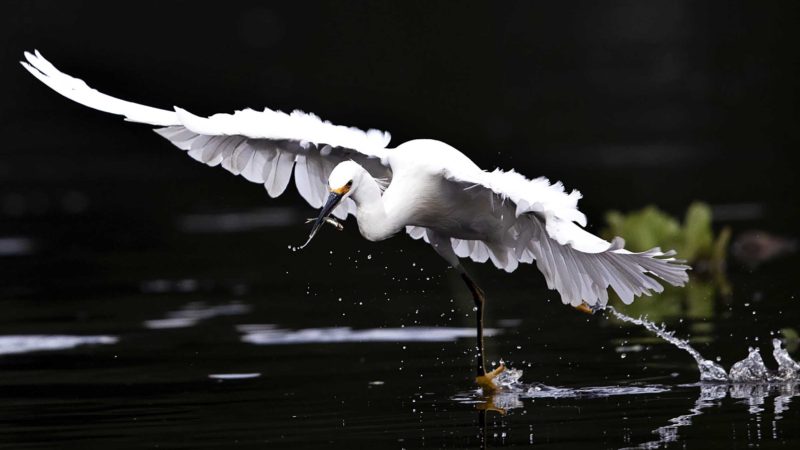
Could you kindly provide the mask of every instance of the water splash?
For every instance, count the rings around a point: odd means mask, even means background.
[[[520,380],[523,374],[523,370],[511,368],[507,368],[495,378],[491,381],[497,386],[501,388],[512,388],[521,384]]]
[[[731,382],[738,383],[744,383],[752,381],[768,381],[768,372],[766,367],[760,354],[760,350],[757,348],[748,348],[748,356],[744,359],[734,364],[730,370],[728,377]]]
[[[641,326],[666,341],[690,354],[697,364],[702,382],[726,383],[732,385],[731,397],[736,398],[762,399],[765,395],[757,395],[741,386],[743,383],[753,387],[761,383],[767,385],[774,383],[792,383],[797,381],[800,374],[800,365],[791,358],[779,339],[773,339],[773,355],[779,367],[777,371],[770,371],[765,365],[758,348],[750,348],[748,357],[733,365],[729,372],[715,362],[705,358],[684,339],[676,337],[674,331],[668,331],[663,324],[657,325],[643,317],[635,318],[626,315],[609,306],[605,309],[619,320]],[[505,409],[512,409],[520,404],[520,399],[551,398],[601,397],[620,395],[650,394],[668,391],[667,387],[654,385],[636,386],[618,386],[575,388],[565,388],[549,386],[540,383],[528,384],[521,382],[523,370],[508,368],[491,381],[500,389],[491,396],[495,406]],[[481,402],[479,397],[455,398],[463,402]],[[711,397],[717,400],[719,391],[707,391],[715,394]],[[665,432],[673,432],[675,427],[665,427]],[[759,404],[753,404],[751,408],[760,408]],[[483,396],[482,392],[477,390],[476,395]],[[698,406],[706,406],[703,401]]]
[[[522,407],[524,399],[541,399],[600,398],[618,396],[662,393],[670,390],[666,387],[661,385],[642,385],[638,384],[624,385],[580,387],[576,388],[552,386],[541,383],[525,383],[521,381],[524,372],[520,369],[506,368],[507,369],[491,381],[499,388],[495,392],[486,393],[479,389],[457,395],[452,399],[460,403],[489,406],[493,409],[498,409],[505,411]]]
[[[778,365],[778,371],[771,371],[765,365],[758,348],[750,348],[747,358],[735,363],[728,372],[717,363],[705,358],[684,339],[676,337],[674,331],[669,331],[663,324],[657,325],[643,317],[635,318],[626,315],[609,306],[605,309],[619,320],[641,326],[667,342],[689,353],[696,361],[702,382],[732,383],[735,387],[744,383],[752,384],[791,383],[800,381],[800,365],[791,358],[779,339],[773,339],[773,356]],[[514,395],[514,400],[505,402],[511,404],[522,398],[538,398],[547,397],[552,398],[617,395],[662,392],[664,388],[660,386],[628,386],[594,387],[573,389],[553,387],[541,384],[526,384],[521,382],[523,370],[508,368],[491,381],[498,387],[501,393]],[[747,397],[754,398],[749,394],[742,394]],[[731,396],[736,397],[734,392]]]
[[[657,438],[626,449],[658,449],[680,441],[680,429],[691,426],[695,418],[703,414],[706,409],[719,406],[727,396],[747,406],[748,412],[760,422],[766,399],[774,394],[774,413],[773,430],[777,430],[777,422],[783,418],[793,397],[800,395],[800,364],[791,358],[779,339],[773,339],[773,356],[779,368],[774,371],[767,368],[758,348],[750,348],[747,357],[736,363],[727,371],[717,363],[706,359],[684,339],[676,338],[675,333],[642,317],[632,318],[608,306],[607,311],[619,320],[641,326],[664,340],[689,353],[696,360],[700,374],[701,382],[679,387],[700,387],[700,393],[692,408],[686,413],[670,419],[668,423],[651,431]],[[522,400],[547,398],[554,399],[599,398],[612,396],[663,393],[675,388],[661,385],[630,384],[626,385],[573,388],[548,386],[540,383],[525,384],[521,381],[523,370],[508,368],[493,380],[498,389],[491,393],[484,393],[480,389],[452,397],[459,403],[474,405],[478,410],[504,413],[524,406]]]
[[[687,340],[675,337],[674,332],[666,330],[664,325],[658,325],[642,317],[636,319],[619,312],[610,305],[605,309],[620,320],[637,325],[642,326],[664,340],[689,353],[696,360],[700,374],[701,381],[714,381],[723,382],[728,381],[728,375],[724,368],[712,361],[703,358],[701,354],[691,346]]]
[[[800,374],[800,365],[790,357],[787,350],[783,348],[780,339],[773,339],[773,356],[779,366],[776,376],[781,380],[796,380]]]
[[[619,320],[641,326],[652,332],[664,340],[689,353],[697,362],[701,381],[740,383],[768,383],[794,381],[800,380],[800,365],[791,358],[779,339],[773,339],[773,356],[779,367],[777,371],[770,371],[765,365],[758,348],[749,348],[748,357],[734,364],[728,372],[717,363],[703,358],[701,354],[690,345],[688,340],[677,338],[672,331],[668,331],[663,324],[659,326],[643,317],[632,318],[609,306],[605,309]]]

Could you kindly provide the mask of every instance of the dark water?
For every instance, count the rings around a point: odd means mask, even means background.
[[[133,205],[94,211],[92,201],[74,193],[72,201],[54,193],[44,211],[7,212],[3,228],[0,339],[0,448],[175,448],[356,447],[379,446],[391,448],[539,446],[585,448],[694,448],[793,447],[799,445],[797,386],[700,384],[692,358],[643,331],[600,316],[586,316],[562,305],[531,266],[510,276],[486,267],[473,268],[489,296],[487,324],[496,334],[487,339],[489,361],[505,360],[509,366],[524,370],[523,381],[541,387],[523,395],[481,396],[472,383],[472,304],[459,279],[424,245],[403,237],[377,244],[363,242],[350,222],[342,234],[329,229],[305,252],[291,251],[304,237],[304,209],[233,209],[220,214],[203,208]],[[760,345],[768,356],[778,329],[797,326],[800,301],[794,297],[798,258],[788,257],[749,271],[732,267],[727,278],[733,293],[725,298],[700,278],[691,297],[673,292],[638,302],[709,358],[719,357],[725,367],[747,356],[747,347]]]

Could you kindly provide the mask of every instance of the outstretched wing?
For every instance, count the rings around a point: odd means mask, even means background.
[[[517,173],[498,170],[488,172],[464,165],[452,170],[444,170],[445,179],[458,186],[471,202],[485,202],[483,209],[490,211],[501,225],[500,238],[485,241],[450,239],[453,253],[458,257],[468,257],[477,262],[485,262],[491,258],[494,265],[509,272],[514,271],[520,263],[536,263],[539,270],[544,274],[548,287],[559,292],[564,303],[577,306],[584,302],[601,306],[607,304],[609,287],[613,289],[626,304],[631,303],[635,297],[663,291],[663,287],[655,277],[673,285],[683,285],[689,279],[686,271],[690,268],[674,258],[674,251],[663,252],[658,247],[638,254],[624,249],[624,241],[620,237],[608,242],[584,230],[586,218],[576,207],[581,195],[578,191],[566,192],[560,183],[551,184],[545,177],[530,180]],[[434,245],[439,237],[429,229],[409,226],[407,230],[414,239],[422,238]]]
[[[312,114],[296,110],[289,114],[268,109],[257,111],[248,109],[229,114],[217,114],[207,118],[196,116],[182,109],[166,110],[142,105],[115,98],[92,89],[85,82],[60,72],[36,50],[33,54],[25,52],[26,62],[20,62],[32,75],[63,96],[91,108],[123,116],[129,121],[159,126],[155,131],[186,152],[193,158],[210,166],[219,166],[252,182],[263,184],[271,197],[276,197],[284,192],[294,173],[295,184],[302,197],[314,208],[321,207],[327,195],[327,183],[330,173],[338,162],[351,159],[359,163],[376,178],[391,178],[391,172],[383,162],[390,137],[388,133],[334,125]],[[355,203],[348,199],[333,212],[341,219],[355,212]]]

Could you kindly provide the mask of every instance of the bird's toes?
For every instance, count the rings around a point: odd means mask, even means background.
[[[506,368],[504,364],[501,363],[498,367],[491,371],[483,375],[476,377],[476,382],[483,390],[486,393],[494,392],[498,390],[498,386],[493,382],[493,379],[503,372],[504,372]]]

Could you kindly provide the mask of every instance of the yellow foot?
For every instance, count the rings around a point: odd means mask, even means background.
[[[585,302],[580,305],[575,307],[576,310],[589,314],[594,314],[594,310],[586,303]]]
[[[504,364],[500,364],[497,368],[486,374],[476,377],[476,383],[483,389],[484,393],[489,393],[494,392],[498,390],[498,386],[494,384],[492,380],[505,370]]]

